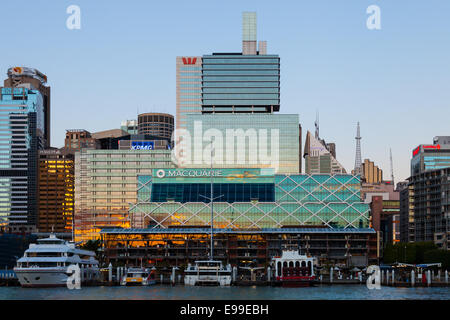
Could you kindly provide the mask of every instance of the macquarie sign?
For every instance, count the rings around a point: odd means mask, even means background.
[[[194,183],[209,183],[212,175],[215,183],[274,183],[274,169],[270,168],[256,169],[252,168],[246,169],[229,169],[231,168],[223,169],[186,169],[153,169],[152,175],[154,183],[183,183],[187,182]]]

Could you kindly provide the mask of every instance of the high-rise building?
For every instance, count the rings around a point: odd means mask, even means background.
[[[360,172],[362,180],[366,183],[371,184],[381,183],[383,180],[383,171],[371,161],[369,159],[365,159],[363,163],[361,164],[361,168]],[[353,174],[356,174],[355,171],[352,171]]]
[[[316,129],[316,134],[314,137],[308,130],[306,138],[303,157],[305,158],[305,173],[308,174],[339,174],[346,173],[345,169],[334,157],[328,148],[332,144],[328,144],[323,140],[318,137],[318,132]],[[334,144],[332,150],[335,155],[336,152],[336,148]]]
[[[224,53],[216,53],[195,57],[177,57],[177,128],[186,128],[186,113],[272,113],[280,109],[280,59],[278,55],[267,55],[267,41],[261,41],[257,47],[256,30],[256,12],[243,12],[242,34],[242,52]]]
[[[230,53],[214,53],[211,55],[203,55],[202,60],[202,113],[272,113],[280,110],[280,59],[278,55],[263,55],[259,54],[249,55]]]
[[[174,119],[172,115],[164,113],[146,113],[138,115],[138,133],[141,134],[151,135],[160,138],[171,139],[174,128]]]
[[[426,145],[422,144],[417,147],[412,151],[411,168],[411,176],[422,173],[428,170],[432,170],[450,167],[450,136],[438,136],[433,139],[433,145]]]
[[[414,213],[415,241],[433,241],[443,249],[450,250],[450,167],[432,170],[429,169],[414,175],[408,179],[413,193],[414,203],[413,201]]]
[[[446,249],[450,249],[450,154],[450,136],[435,136],[432,145],[426,145],[422,144],[412,150],[411,169],[411,175],[408,179],[409,184],[407,190],[404,190],[402,198],[404,203],[404,209],[402,210],[403,232],[403,241],[433,241],[441,248]]]
[[[128,214],[130,204],[137,201],[137,174],[150,174],[153,168],[173,168],[170,150],[148,150],[144,149],[136,150],[103,150],[83,149],[75,154],[75,210],[74,221],[76,241],[84,241],[98,239],[101,228],[108,227],[130,227],[130,220]]]
[[[403,188],[400,189],[400,238],[401,242],[415,242],[415,232],[414,201],[414,192],[413,185],[406,184]]]
[[[31,232],[35,230],[38,217],[37,213],[38,157],[38,151],[43,149],[46,144],[45,138],[46,126],[43,94],[30,83],[13,83],[13,87],[0,88],[0,181],[0,218],[9,222],[8,228],[13,232]],[[40,79],[40,83],[44,83],[45,79]],[[4,82],[10,83],[12,78]],[[36,75],[37,80],[41,77]]]
[[[50,132],[51,128],[50,123],[50,116],[51,112],[50,103],[51,102],[50,87],[45,85],[47,81],[47,76],[42,73],[36,69],[32,68],[24,67],[15,67],[8,69],[7,73],[8,77],[4,82],[4,87],[19,87],[24,84],[30,84],[32,87],[40,92],[42,96],[43,112],[44,113],[43,120],[43,126],[44,130],[43,135],[43,139],[44,147],[46,148],[50,147]]]
[[[50,232],[65,233],[71,233],[74,209],[74,155],[58,149],[47,149],[39,151],[39,180],[38,197],[39,203],[38,226],[38,231],[46,233]]]
[[[186,128],[186,114],[191,113],[202,113],[202,57],[198,56],[196,57],[177,57],[176,62],[176,128]]]

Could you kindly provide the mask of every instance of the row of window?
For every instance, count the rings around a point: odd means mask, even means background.
[[[236,75],[242,75],[255,76],[262,75],[260,76],[271,75],[279,75],[279,70],[205,70],[202,74],[204,75],[202,76],[215,75],[219,76],[221,75],[225,76]]]
[[[279,105],[280,103],[279,99],[275,100],[259,99],[241,100],[235,99],[237,100],[223,100],[203,99],[203,105]]]
[[[257,200],[261,202],[275,202],[275,191],[273,184],[251,183],[241,184],[217,183],[213,185],[213,197],[220,197],[214,201],[231,203],[236,202],[250,202],[253,200]],[[166,202],[170,200],[183,203],[190,202],[211,202],[206,198],[210,198],[211,194],[211,185],[206,183],[179,183],[158,184],[152,184],[151,199],[154,202]]]

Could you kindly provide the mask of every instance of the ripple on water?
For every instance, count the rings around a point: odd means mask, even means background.
[[[80,290],[69,290],[65,288],[34,288],[0,287],[0,300],[38,299],[69,300],[73,299],[94,300],[126,300],[130,299],[139,300],[169,300],[174,299],[181,300],[190,299],[209,300],[213,299],[254,300],[258,299],[267,300],[316,300],[320,299],[331,300],[392,300],[415,299],[450,300],[450,288],[405,288],[383,287],[379,290],[369,290],[365,285],[346,285],[322,286],[303,288],[259,287],[193,287],[156,285],[148,287],[84,287]]]

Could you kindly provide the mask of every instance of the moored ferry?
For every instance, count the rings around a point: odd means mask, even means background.
[[[206,286],[230,286],[232,278],[232,269],[230,264],[224,267],[221,261],[205,260],[207,261],[196,261],[194,265],[188,264],[188,267],[184,271],[184,285],[199,286],[203,285]]]
[[[156,284],[155,273],[155,269],[141,268],[129,268],[127,271],[126,275],[120,280],[120,285],[125,286],[139,285],[143,286],[152,285]]]
[[[292,250],[284,250],[281,257],[274,257],[275,283],[285,287],[301,287],[312,286],[316,281],[314,270],[314,257],[299,254],[298,251]]]
[[[95,253],[91,251],[76,248],[75,243],[66,241],[58,238],[52,233],[48,238],[38,239],[36,244],[30,244],[29,248],[25,251],[24,256],[17,260],[17,264],[14,270],[22,287],[62,287],[67,285],[67,280],[72,273],[68,273],[69,266],[77,264],[80,269],[80,284],[93,283],[99,280],[100,273],[98,266],[98,262],[95,258]]]

